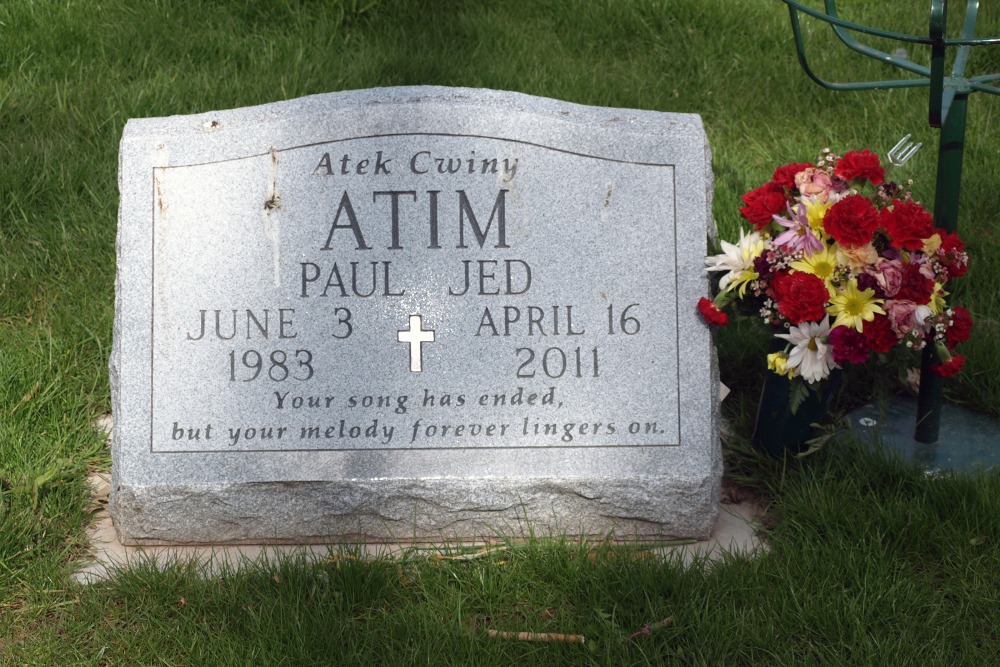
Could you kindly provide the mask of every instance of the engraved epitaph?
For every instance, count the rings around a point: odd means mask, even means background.
[[[704,536],[715,518],[721,467],[718,441],[717,374],[711,338],[692,306],[707,287],[701,265],[710,222],[711,184],[707,142],[697,116],[587,107],[497,91],[420,87],[334,93],[257,107],[190,116],[129,121],[122,140],[115,336],[111,365],[114,415],[112,514],[124,543],[313,542],[359,539],[479,537],[525,531],[598,534]]]

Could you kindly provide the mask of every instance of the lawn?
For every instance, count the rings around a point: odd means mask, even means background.
[[[932,208],[937,132],[927,126],[927,89],[839,93],[809,82],[796,61],[786,11],[780,0],[553,0],[505,2],[366,0],[111,0],[104,2],[9,0],[0,5],[0,544],[0,664],[615,664],[991,664],[1000,652],[1000,478],[995,474],[932,476],[847,442],[802,461],[771,462],[752,455],[745,443],[759,389],[765,341],[746,325],[728,328],[718,338],[723,380],[735,390],[724,406],[734,434],[727,444],[728,475],[768,503],[767,555],[683,568],[633,549],[535,539],[473,560],[441,560],[414,553],[401,560],[359,561],[347,550],[317,563],[291,560],[206,579],[187,567],[133,569],[104,584],[82,588],[68,577],[86,550],[87,472],[110,467],[109,452],[92,422],[110,409],[107,369],[114,303],[118,141],[127,118],[191,113],[271,102],[336,90],[427,84],[510,90],[594,105],[699,113],[713,145],[714,215],[723,238],[738,234],[740,195],[768,180],[776,164],[813,160],[822,148],[885,151],[907,132],[926,145],[905,167],[916,199]],[[965,371],[945,388],[948,399],[1000,419],[1000,239],[996,155],[1000,99],[977,93],[970,100],[959,231],[968,246],[973,268],[955,284],[950,302],[968,307],[976,323]],[[819,25],[808,24],[811,53],[827,78],[872,79],[893,74],[883,65],[846,54]],[[901,0],[849,4],[844,17],[917,34],[926,32],[927,16]],[[852,374],[840,404],[897,389],[895,367],[874,383],[870,374]],[[490,640],[489,629],[585,634],[584,645]],[[1000,71],[1000,46],[973,54],[970,72]],[[980,34],[1000,36],[1000,5],[981,8]],[[629,635],[669,616],[673,622],[630,640]],[[912,46],[911,57],[928,63],[929,53]]]

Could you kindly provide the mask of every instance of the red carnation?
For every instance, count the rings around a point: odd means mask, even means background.
[[[825,215],[823,222],[825,231],[839,243],[849,247],[861,247],[871,242],[873,235],[880,223],[879,213],[871,201],[860,195],[849,195],[832,206]]]
[[[816,276],[808,273],[795,273],[777,274],[772,281],[773,288],[777,299],[779,312],[795,325],[805,321],[820,321],[826,314],[826,303],[829,298],[829,292],[822,280]]]
[[[834,174],[845,181],[866,179],[876,186],[884,183],[884,171],[880,164],[879,156],[866,149],[862,151],[849,151],[837,161]]]
[[[868,359],[870,347],[868,340],[863,333],[856,331],[853,327],[837,326],[830,333],[828,339],[833,348],[832,355],[834,362],[841,366],[847,363],[859,364],[864,362]]]
[[[863,334],[867,338],[870,349],[875,352],[883,354],[888,352],[897,344],[899,339],[893,330],[890,321],[886,315],[876,315],[872,321],[863,323]]]
[[[919,250],[924,246],[924,241],[934,233],[933,218],[921,205],[911,202],[903,202],[895,199],[891,209],[887,208],[882,211],[882,225],[886,228],[895,246],[910,250]]]
[[[941,229],[936,229],[935,232],[939,234],[942,241],[940,249],[947,253],[961,253],[965,251],[965,244],[956,233],[951,232]]]
[[[963,307],[954,307],[951,319],[951,323],[948,327],[945,334],[945,341],[949,350],[970,338],[973,323],[969,311]]]
[[[933,293],[934,285],[934,281],[921,273],[919,265],[911,264],[907,264],[904,269],[902,281],[900,288],[894,296],[895,300],[903,300],[910,301],[919,305],[924,305],[929,302]]]
[[[949,278],[954,277],[960,277],[966,274],[968,270],[968,258],[965,254],[965,245],[958,236],[957,234],[948,232],[942,229],[938,229],[934,231],[938,233],[942,241],[939,249],[938,254],[942,262],[947,266]]]
[[[759,231],[771,223],[773,215],[783,213],[787,206],[787,201],[782,187],[776,183],[770,182],[743,195],[742,200],[746,205],[740,209],[741,215],[754,225],[755,230]]]
[[[796,174],[815,166],[808,163],[792,163],[777,168],[773,174],[771,182],[789,190],[796,188],[795,179]]]
[[[931,372],[938,376],[946,378],[956,376],[961,370],[966,362],[966,357],[962,355],[954,355],[946,362],[940,363],[931,367]]]
[[[728,317],[725,313],[718,309],[712,301],[702,296],[698,303],[698,309],[704,320],[710,325],[725,326],[728,324]]]

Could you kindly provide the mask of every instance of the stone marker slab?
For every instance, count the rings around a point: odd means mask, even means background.
[[[534,533],[705,537],[716,517],[721,465],[718,437],[718,379],[712,340],[693,306],[708,287],[702,264],[711,223],[711,172],[707,140],[698,116],[582,106],[513,93],[434,87],[409,87],[335,93],[231,111],[128,121],[122,140],[114,348],[110,364],[114,408],[112,512],[122,543],[253,543],[472,538]]]

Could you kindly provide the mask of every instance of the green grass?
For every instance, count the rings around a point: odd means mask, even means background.
[[[297,559],[204,577],[190,567],[134,567],[107,584],[34,593],[15,623],[19,664],[174,664],[453,664],[759,664],[993,664],[1000,641],[995,633],[1000,621],[1000,530],[995,518],[1000,508],[1000,476],[929,478],[913,468],[847,449],[814,458],[810,466],[786,470],[764,466],[769,492],[779,498],[772,507],[768,553],[755,558],[732,555],[716,565],[700,561],[687,568],[650,559],[641,549],[534,539],[469,561],[445,561],[413,551],[401,559],[356,560],[344,551],[322,562]],[[489,639],[487,629],[585,635],[586,644],[541,644]],[[628,637],[648,625],[669,617],[673,622],[645,636]]]
[[[321,663],[544,664],[746,664],[853,663],[990,664],[999,650],[997,521],[1000,492],[996,475],[934,479],[847,447],[785,468],[731,452],[731,475],[749,478],[771,504],[770,554],[686,570],[633,555],[591,558],[581,545],[536,541],[511,553],[464,563],[411,560],[268,565],[210,580],[183,568],[134,570],[105,585],[82,588],[66,577],[84,547],[87,470],[108,467],[108,455],[91,423],[109,408],[107,366],[113,315],[118,141],[127,118],[198,112],[288,99],[315,93],[382,86],[432,84],[513,90],[587,104],[700,113],[712,143],[716,220],[724,238],[736,235],[740,195],[765,181],[778,163],[811,160],[820,148],[886,150],[909,132],[926,147],[905,167],[919,201],[932,204],[936,133],[926,126],[926,89],[835,94],[810,83],[796,63],[784,6],[777,0],[426,2],[344,0],[114,1],[8,0],[0,5],[0,471],[0,664],[312,664]],[[959,229],[974,260],[968,276],[955,282],[952,302],[968,307],[977,321],[965,373],[947,384],[950,399],[1000,418],[1000,236],[995,139],[1000,99],[976,93],[970,102]],[[763,342],[750,327],[733,327],[719,337],[724,382],[736,389],[726,406],[738,432],[747,432],[759,385]],[[812,23],[809,46],[819,71],[830,78],[876,78],[891,74],[883,65],[848,54]],[[903,2],[851,3],[844,17],[922,34],[927,18]],[[488,641],[482,632],[487,628],[586,634],[585,646]],[[1000,7],[983,3],[980,34],[1000,35]],[[1000,48],[974,54],[971,71],[1000,70]],[[629,634],[669,615],[674,624],[629,642]],[[871,376],[856,376],[847,393],[867,392]]]

